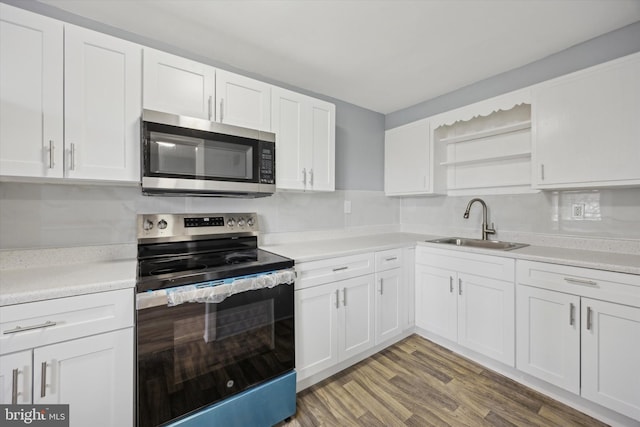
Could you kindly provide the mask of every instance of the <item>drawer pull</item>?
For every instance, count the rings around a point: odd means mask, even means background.
[[[596,286],[598,285],[597,282],[591,280],[579,279],[567,277],[565,277],[564,280],[569,283],[581,285]]]
[[[587,307],[587,317],[586,328],[587,330],[591,330],[592,326],[592,315],[593,309],[592,311],[591,307]]]
[[[386,258],[385,261],[394,261],[398,259],[397,257],[389,257],[391,258]]]
[[[450,293],[453,293],[453,278],[454,277],[450,276]]]
[[[334,272],[336,272],[346,270],[350,267],[347,266],[343,266],[345,267],[334,268],[333,271]]]
[[[570,320],[569,324],[572,326],[574,325],[575,317],[575,305],[572,303],[570,303],[570,316],[569,320]]]
[[[19,373],[18,369],[13,369],[12,374],[12,395],[11,404],[15,405],[16,403],[17,405],[18,389],[18,373]]]
[[[41,363],[41,396],[43,399],[46,395],[46,377],[47,365],[46,361]]]
[[[39,329],[54,326],[58,323],[50,321],[49,321],[44,322],[46,323],[35,325],[25,327],[17,326],[13,329],[9,330],[3,332],[3,334],[11,334],[25,331]]]

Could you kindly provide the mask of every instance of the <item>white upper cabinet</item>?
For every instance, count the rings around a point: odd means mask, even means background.
[[[636,54],[593,67],[544,83],[534,88],[532,117],[533,125],[533,184],[539,188],[575,188],[640,185],[640,71],[640,54]]]
[[[335,105],[324,101],[277,87],[272,87],[272,132],[276,133],[276,181],[278,189],[313,191],[335,191]]]
[[[7,176],[63,177],[63,26],[61,22],[0,3],[0,174]]]
[[[139,180],[140,129],[139,124],[141,108],[141,46],[103,34],[73,26],[65,26],[65,162],[66,176],[70,178],[133,181]]]
[[[214,120],[214,110],[215,68],[201,63],[153,49],[144,48],[143,81],[143,107],[148,109],[210,120]]]
[[[216,70],[216,121],[238,126],[267,131],[271,131],[271,85],[236,74],[221,70]]]
[[[389,130],[385,131],[385,163],[384,168],[385,194],[390,196],[399,195],[442,194],[446,193],[446,177],[444,168],[439,166],[439,162],[443,160],[441,150],[434,150],[431,137],[431,131],[429,119],[423,119]]]

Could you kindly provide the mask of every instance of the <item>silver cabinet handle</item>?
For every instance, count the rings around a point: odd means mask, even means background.
[[[313,184],[313,169],[310,169],[309,172],[309,184],[312,188]]]
[[[379,291],[380,295],[383,295],[383,279],[381,279],[383,278],[379,279],[380,286]]]
[[[339,307],[339,291],[340,290],[336,289],[336,309],[340,308]]]
[[[18,389],[18,373],[19,373],[18,369],[13,369],[12,374],[12,396],[11,403],[15,405],[16,403],[17,405]]]
[[[45,323],[41,324],[23,327],[19,326],[17,326],[13,329],[9,330],[3,332],[3,334],[11,334],[25,331],[55,326],[57,322],[47,321]]]
[[[385,261],[393,261],[399,259],[396,257],[389,257],[391,258],[386,258]]]
[[[223,97],[220,101],[220,122],[223,122],[224,120],[224,101]]]
[[[343,307],[346,307],[347,306],[346,289],[347,288],[343,288]]]
[[[579,279],[567,277],[565,277],[564,280],[569,283],[581,285],[596,286],[599,284],[595,281],[583,279]]]
[[[70,145],[70,165],[69,170],[75,170],[75,163],[76,165],[75,158],[75,145],[76,144],[72,143]]]
[[[454,277],[450,276],[450,293],[453,293],[453,278]]]
[[[331,271],[335,272],[347,270],[350,267],[346,266],[342,266],[344,267],[335,268]]]
[[[544,181],[545,177],[545,171],[544,164],[541,164],[541,180]]]
[[[458,281],[458,291],[459,295],[462,295],[462,279],[459,278]]]
[[[569,323],[572,327],[574,325],[575,317],[575,307],[573,303],[570,303],[570,310]]]
[[[213,116],[212,96],[209,96],[208,98],[208,102],[207,106],[208,110],[208,116],[209,120],[211,120]]]
[[[47,365],[46,361],[41,363],[41,396],[43,399],[46,395],[46,377]]]
[[[586,328],[587,330],[591,330],[592,326],[592,314],[593,310],[589,307],[587,307],[587,321]]]
[[[302,171],[303,179],[303,183],[306,188],[307,174],[306,167],[305,169],[304,167]]]
[[[55,167],[55,163],[54,159],[55,155],[54,156],[55,145],[53,140],[49,140],[49,169],[53,169]]]

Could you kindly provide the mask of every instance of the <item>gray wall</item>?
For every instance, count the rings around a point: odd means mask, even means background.
[[[165,51],[259,80],[331,102],[336,105],[336,190],[370,190],[379,191],[383,190],[384,122],[384,115],[346,102],[292,86],[284,82],[276,81],[246,70],[242,70],[212,58],[203,57],[182,49],[106,25],[102,23],[81,17],[51,6],[30,0],[0,0],[3,2],[63,21],[108,34],[146,46]]]
[[[519,68],[505,72],[427,101],[415,105],[389,114],[385,117],[385,129],[390,129],[420,119],[522,88],[600,63],[640,51],[640,21],[579,44]]]

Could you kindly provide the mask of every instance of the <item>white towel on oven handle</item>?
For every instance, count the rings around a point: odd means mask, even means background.
[[[253,276],[234,279],[229,283],[217,284],[219,282],[213,282],[209,285],[200,284],[183,286],[166,290],[167,302],[168,307],[174,306],[189,302],[204,303],[219,303],[230,296],[238,293],[265,288],[272,288],[281,284],[290,284],[294,283],[296,276],[295,270],[292,268]]]

